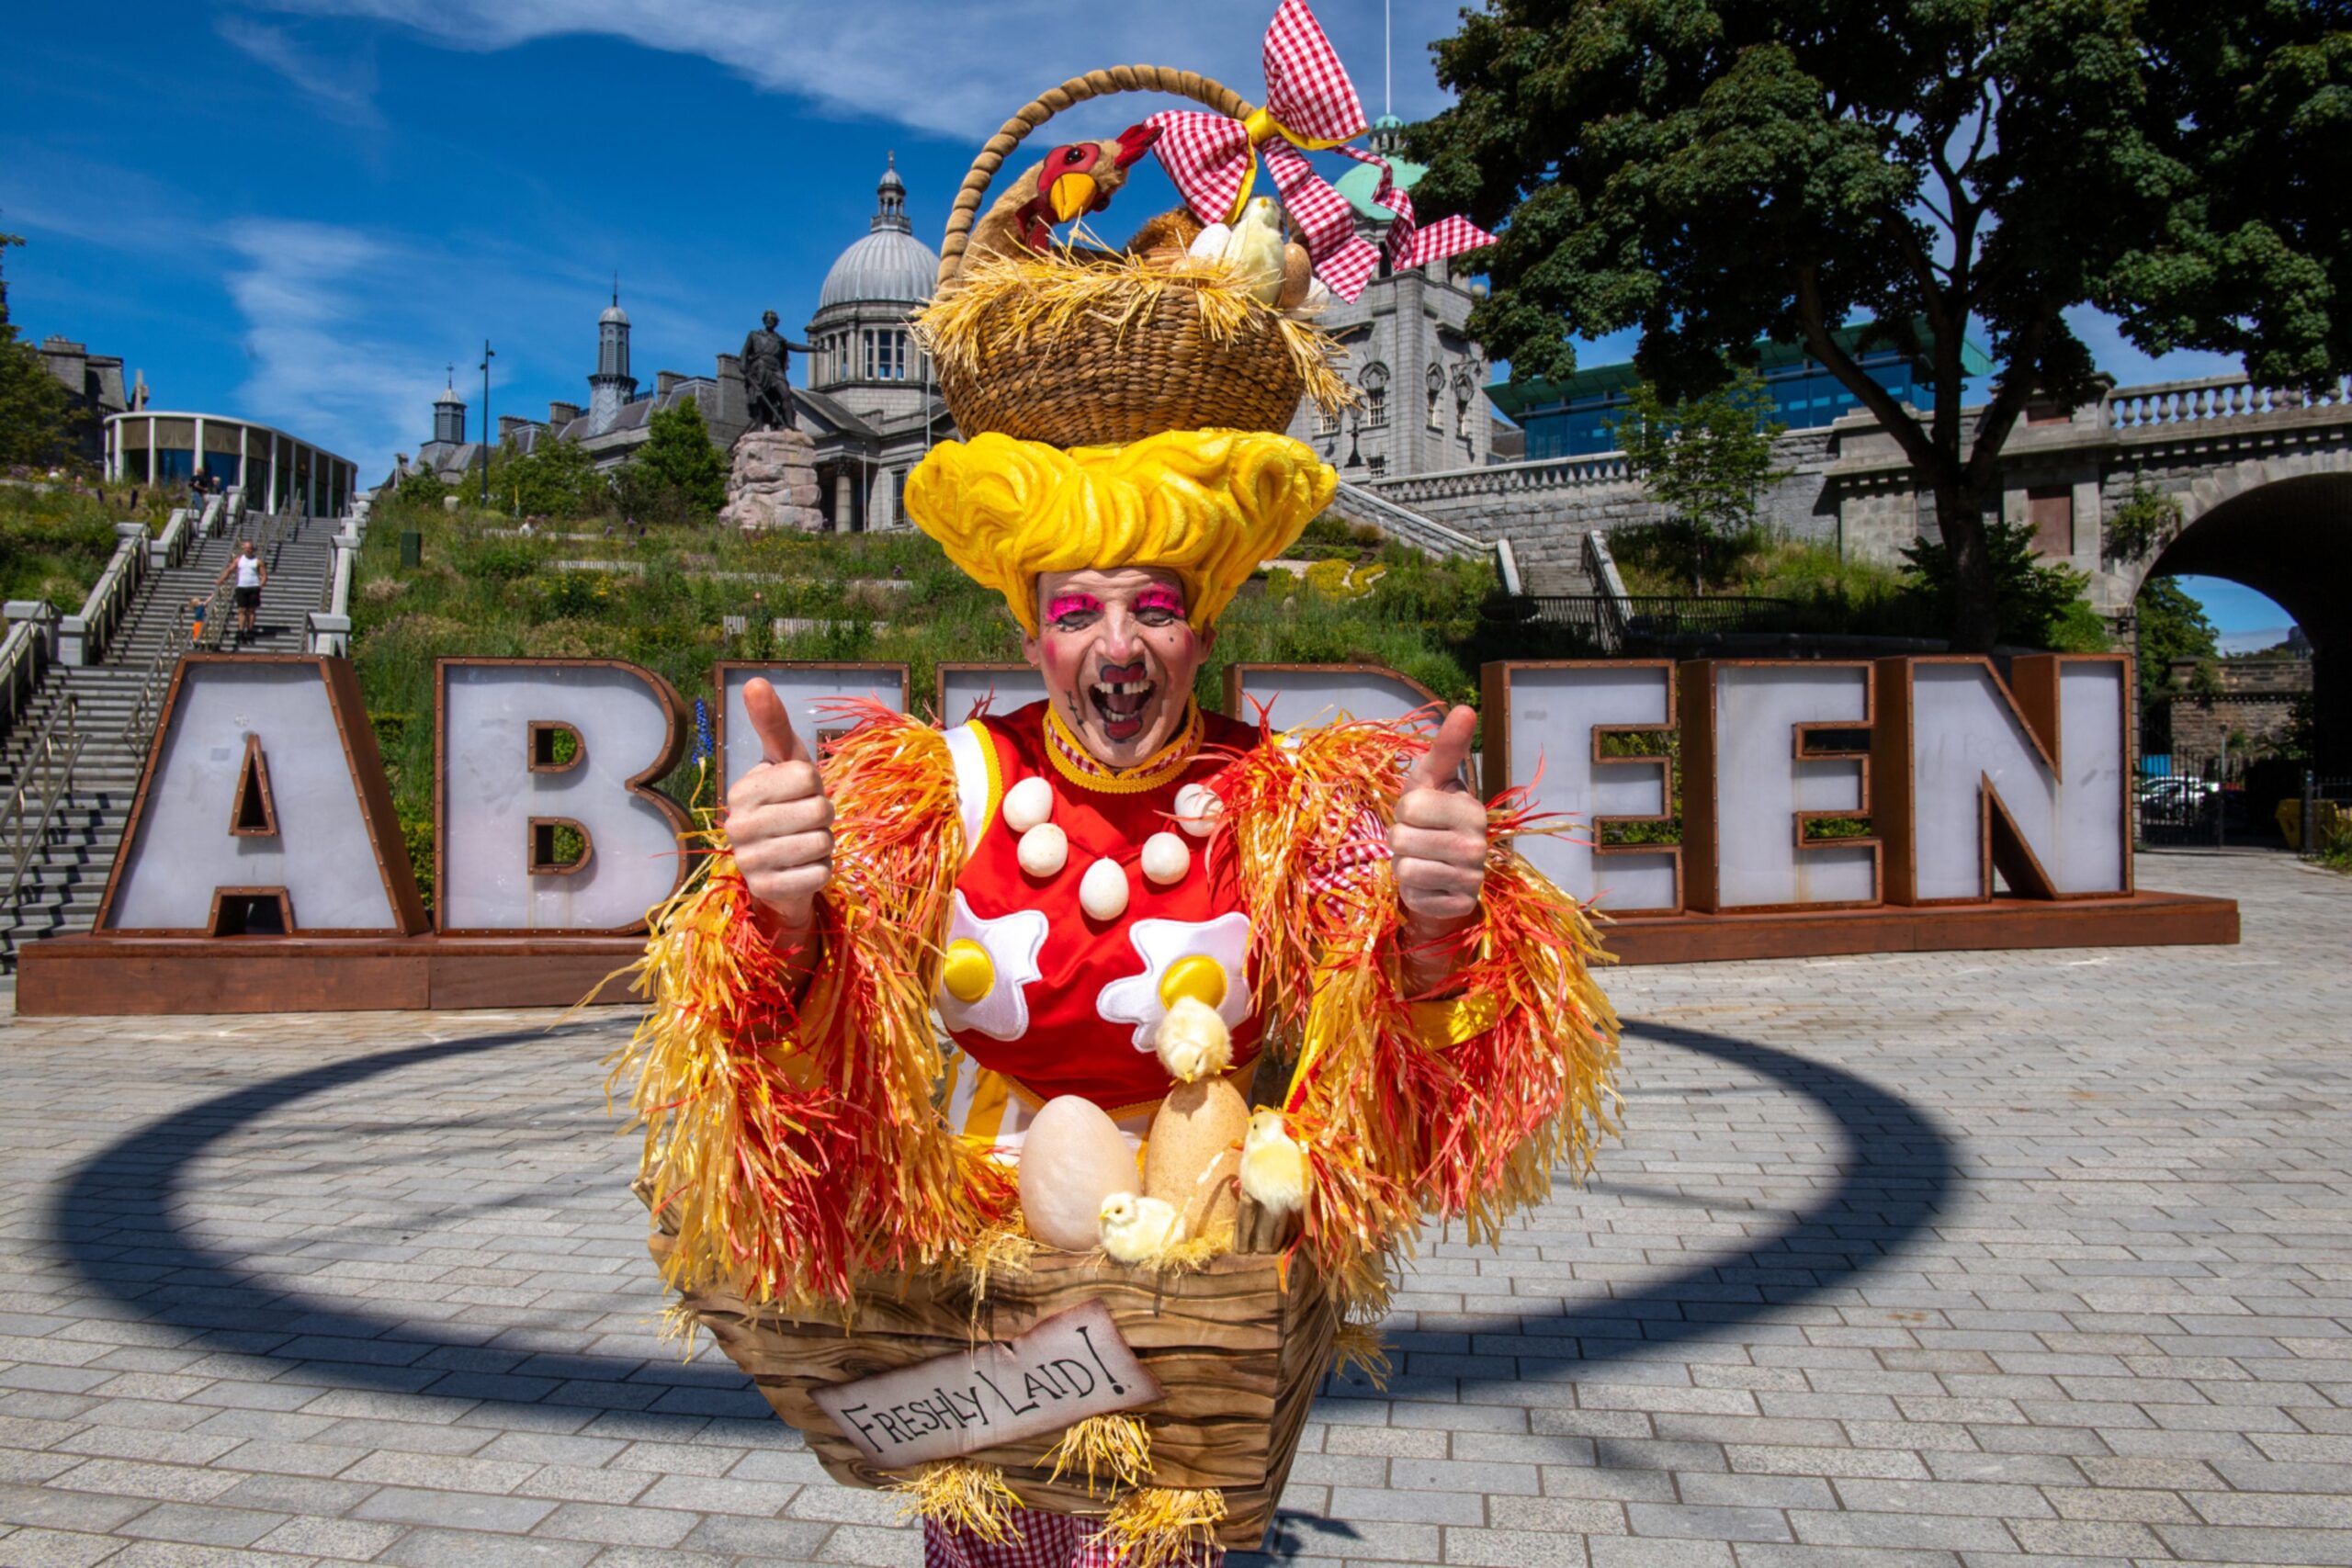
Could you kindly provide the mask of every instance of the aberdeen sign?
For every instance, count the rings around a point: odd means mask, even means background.
[[[1631,962],[1932,949],[2235,941],[2236,909],[2228,901],[2134,892],[2131,840],[2131,664],[2119,654],[2019,657],[2006,680],[1984,660],[1498,661],[1483,671],[1483,789],[1525,789],[1541,810],[1572,818],[1574,830],[1522,836],[1521,849],[1559,884],[1613,916],[1608,942]],[[40,943],[25,951],[18,1007],[30,1013],[535,1004],[576,1001],[628,956],[646,914],[684,881],[685,813],[653,787],[685,753],[691,708],[660,676],[615,660],[442,660],[435,677],[434,909],[426,916],[356,684],[345,662],[322,657],[194,657],[176,671],[93,935]],[[903,664],[728,663],[715,671],[720,788],[758,761],[741,709],[745,681],[772,680],[804,732],[826,733],[829,700],[861,696],[902,710],[911,695]],[[1385,718],[1422,706],[1430,694],[1395,672],[1363,666],[1238,665],[1227,671],[1226,707],[1287,728],[1341,712]],[[1039,694],[1024,666],[946,665],[924,705],[957,718],[991,697],[999,712]]]

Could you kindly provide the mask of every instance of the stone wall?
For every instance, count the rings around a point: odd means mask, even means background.
[[[2171,702],[2171,744],[2176,754],[2202,757],[2220,753],[2224,737],[2234,735],[2256,742],[2282,736],[2290,720],[2293,699],[2313,690],[2313,670],[2309,660],[2220,660],[2213,667],[2222,692],[2211,698],[2179,696]],[[2177,689],[2188,691],[2195,673],[2195,660],[2174,660],[2171,679]]]
[[[1541,460],[1365,482],[1363,488],[1390,502],[1487,542],[1509,537],[1530,592],[1544,594],[1590,593],[1582,561],[1584,534],[1661,522],[1666,513],[1627,473],[1622,456],[1606,455],[1599,458]],[[1790,433],[1775,445],[1774,466],[1786,476],[1768,487],[1759,502],[1759,517],[1777,533],[1806,539],[1837,538],[1839,517],[1828,491],[1827,470],[1835,456],[1829,429]]]

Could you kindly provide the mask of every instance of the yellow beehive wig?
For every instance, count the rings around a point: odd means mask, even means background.
[[[920,527],[942,542],[950,559],[977,581],[1001,592],[1026,632],[1038,633],[1035,579],[1048,571],[1141,567],[1171,570],[1185,584],[1188,618],[1195,627],[1207,627],[1258,566],[1291,544],[1332,497],[1338,476],[1306,446],[1278,434],[1226,430],[1165,432],[1120,446],[1061,448],[992,433],[936,446],[910,474],[905,492],[907,511]]]

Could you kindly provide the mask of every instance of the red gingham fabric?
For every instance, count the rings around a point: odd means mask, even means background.
[[[1099,1521],[1029,1509],[1015,1509],[1012,1516],[1017,1540],[1004,1545],[989,1545],[963,1532],[926,1521],[924,1528],[924,1568],[1120,1568],[1120,1556],[1114,1544],[1100,1533]],[[1193,1568],[1221,1568],[1226,1556],[1222,1548],[1210,1547],[1195,1552],[1187,1560]]]
[[[1147,120],[1160,131],[1154,152],[1194,213],[1204,222],[1224,221],[1232,212],[1261,153],[1313,259],[1313,271],[1337,297],[1352,302],[1377,270],[1383,252],[1354,233],[1352,211],[1345,198],[1316,174],[1303,152],[1278,134],[1255,150],[1244,122],[1197,111],[1171,109]],[[1362,105],[1350,78],[1304,0],[1281,0],[1264,39],[1262,57],[1267,90],[1265,109],[1283,132],[1308,141],[1344,141],[1366,130]],[[1493,237],[1457,217],[1417,231],[1409,196],[1391,185],[1387,162],[1374,153],[1341,147],[1337,150],[1383,171],[1375,200],[1395,214],[1385,250],[1392,268],[1410,269],[1490,242]]]

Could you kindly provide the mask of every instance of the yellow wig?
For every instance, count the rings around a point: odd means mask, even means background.
[[[909,476],[905,506],[916,524],[942,543],[950,559],[975,580],[1001,592],[1030,636],[1039,631],[1035,581],[1044,572],[1142,566],[1173,570],[1185,584],[1188,618],[1196,628],[1208,626],[1257,567],[1292,543],[1330,500],[1338,476],[1302,443],[1271,433],[1208,430],[1164,432],[1121,446],[1062,448],[991,433],[936,446]]]

